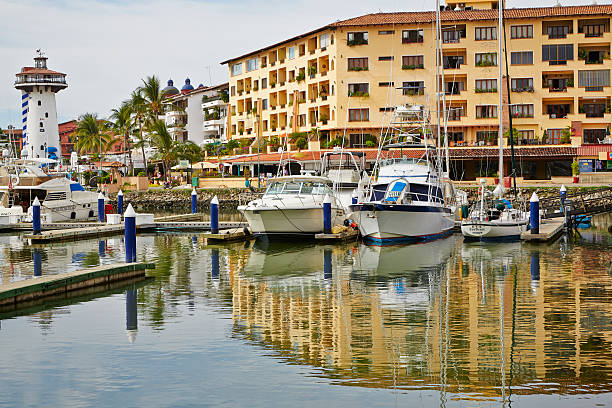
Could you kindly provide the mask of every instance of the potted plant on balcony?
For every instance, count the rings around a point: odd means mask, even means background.
[[[578,56],[579,60],[586,60],[588,55],[585,49],[581,48],[579,48],[578,51]]]
[[[542,145],[547,144],[548,140],[548,137],[547,132],[548,131],[544,130],[541,140]]]
[[[320,117],[320,119],[323,125],[326,125],[328,122],[328,116],[325,114],[321,114]]]
[[[573,178],[573,183],[579,183],[580,168],[579,163],[577,160],[574,160],[571,165],[572,172]]]
[[[571,126],[569,126],[562,130],[561,143],[564,144],[570,144],[571,142],[572,129]]]
[[[314,78],[317,73],[317,69],[316,65],[311,65],[310,67],[309,65],[308,71],[311,79]]]

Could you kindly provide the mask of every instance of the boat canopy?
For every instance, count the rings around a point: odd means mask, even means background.
[[[84,187],[79,183],[77,182],[71,182],[70,185],[70,190],[71,192],[76,191],[85,191]]]

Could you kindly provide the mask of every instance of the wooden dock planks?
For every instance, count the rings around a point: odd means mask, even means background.
[[[521,239],[525,241],[542,242],[549,241],[555,238],[564,231],[564,220],[559,218],[550,219],[542,220],[539,229],[539,234],[533,234],[529,231],[523,232],[521,235]]]

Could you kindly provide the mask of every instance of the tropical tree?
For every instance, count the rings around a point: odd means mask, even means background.
[[[147,162],[145,154],[146,139],[144,133],[144,128],[146,117],[147,108],[146,106],[146,102],[140,90],[136,89],[131,95],[129,100],[127,102],[132,112],[134,123],[137,127],[137,129],[133,129],[133,136],[138,140],[134,147],[136,148],[140,148],[142,153],[145,170],[147,169]]]
[[[175,143],[175,154],[178,159],[183,159],[188,160],[192,163],[196,163],[202,159],[203,151],[198,145],[191,141],[187,141],[182,143]]]
[[[144,100],[146,108],[147,119],[150,125],[155,120],[157,120],[159,115],[163,114],[163,102],[166,95],[161,86],[159,79],[155,75],[146,78],[146,80],[142,80],[143,84],[137,90]]]
[[[164,164],[164,172],[166,179],[168,178],[170,165],[171,161],[176,158],[177,149],[176,148],[177,144],[173,139],[166,126],[163,120],[156,119],[150,123],[147,129],[151,136],[151,141],[157,150],[157,154]]]
[[[87,152],[97,156],[106,151],[106,150],[111,138],[108,133],[104,120],[98,119],[97,114],[93,113],[85,113],[79,117],[76,130],[75,131],[77,146],[77,151],[82,154]]]
[[[133,111],[131,106],[130,101],[124,101],[119,109],[113,109],[110,118],[112,120],[111,127],[114,132],[122,137],[124,142],[124,155],[126,151],[127,153],[129,161],[129,174],[133,174],[133,163],[131,153],[131,147],[130,136],[134,128],[134,120],[132,116]]]

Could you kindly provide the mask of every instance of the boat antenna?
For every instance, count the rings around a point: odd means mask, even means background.
[[[508,92],[508,105],[509,127],[509,136],[511,155],[511,162],[513,182],[513,193],[516,200],[517,197],[516,172],[515,162],[514,141],[514,133],[512,117],[512,110],[510,86],[511,80],[510,82],[509,68],[507,54],[507,42],[505,23],[505,19],[503,16],[502,19],[503,34],[504,44],[504,53],[506,69],[506,84]],[[501,0],[500,5],[501,10],[505,10],[505,1]],[[501,89],[501,83],[500,86]]]

